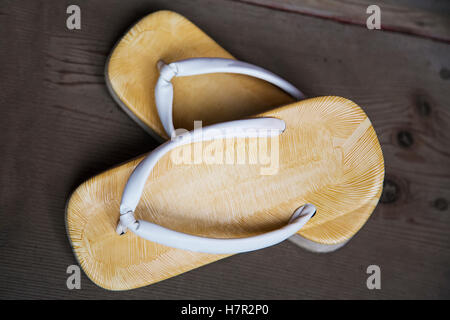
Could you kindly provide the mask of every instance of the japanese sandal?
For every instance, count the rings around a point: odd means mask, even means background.
[[[158,11],[143,18],[128,31],[115,46],[107,61],[105,69],[105,79],[110,92],[121,108],[145,130],[158,140],[163,141],[170,138],[161,123],[154,96],[154,89],[159,76],[158,61],[168,63],[176,73],[173,62],[193,58],[215,58],[234,59],[234,57],[186,18],[174,12],[168,11]],[[242,74],[233,74],[232,68],[227,68],[226,73],[204,74],[193,77],[189,74],[179,74],[172,80],[175,91],[173,105],[173,120],[175,128],[193,129],[194,120],[201,120],[204,125],[239,119],[271,109],[304,98],[300,92],[296,92],[294,97],[265,81]]]
[[[66,214],[67,229],[74,252],[81,266],[90,279],[103,288],[114,290],[126,290],[151,284],[223,258],[231,254],[261,249],[297,235],[315,245],[338,246],[349,240],[365,223],[376,206],[381,194],[384,172],[383,156],[378,139],[369,119],[360,107],[351,101],[340,97],[326,96],[299,101],[246,119],[214,124],[197,130],[174,134],[169,112],[173,94],[166,72],[163,65],[155,93],[162,125],[168,136],[176,136],[146,155],[118,166],[88,180],[75,190],[68,203]],[[267,80],[288,91],[290,87],[270,76]],[[244,69],[253,67],[239,65]]]

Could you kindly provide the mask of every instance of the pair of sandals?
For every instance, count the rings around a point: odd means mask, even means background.
[[[299,90],[273,73],[256,66],[238,61],[187,19],[174,12],[160,11],[145,17],[130,29],[113,50],[106,67],[106,81],[112,95],[123,109],[147,131],[159,139],[168,140],[148,154],[120,165],[86,181],[73,192],[67,205],[66,220],[69,238],[80,265],[91,280],[101,287],[112,290],[127,290],[151,284],[218,260],[232,254],[265,248],[289,238],[303,248],[321,252],[332,251],[346,243],[365,223],[375,208],[381,194],[384,175],[384,161],[379,141],[368,117],[358,105],[344,98],[328,96],[306,99]],[[202,120],[203,128],[193,130],[194,120]],[[187,130],[175,130],[174,123]]]

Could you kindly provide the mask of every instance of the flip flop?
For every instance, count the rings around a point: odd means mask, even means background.
[[[158,11],[143,18],[125,34],[112,51],[105,66],[105,76],[107,87],[121,108],[145,130],[161,142],[169,138],[158,116],[153,90],[156,84],[159,73],[157,69],[158,61],[171,62],[192,58],[204,57],[234,59],[232,55],[226,51],[196,26],[184,17],[172,11]],[[193,129],[195,120],[201,120],[206,125],[232,120],[241,119],[246,116],[257,114],[294,101],[304,97],[301,93],[293,98],[288,94],[268,83],[245,75],[229,74],[204,74],[196,77],[186,76],[173,78],[175,90],[173,113],[175,128]]]
[[[112,290],[125,290],[149,285],[223,258],[231,254],[261,249],[278,243],[296,234],[315,244],[339,245],[351,238],[365,223],[376,206],[381,193],[384,174],[383,156],[376,134],[368,118],[361,108],[351,101],[338,97],[319,97],[296,102],[255,116],[249,119],[220,123],[184,133],[161,145],[149,154],[116,167],[88,180],[75,190],[68,203],[66,214],[67,231],[75,254],[81,266],[90,279],[101,287]],[[171,102],[170,82],[162,70],[160,89],[155,90],[161,109]],[[162,119],[163,128],[173,128],[167,119]]]

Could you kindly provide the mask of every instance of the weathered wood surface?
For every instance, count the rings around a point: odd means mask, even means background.
[[[445,42],[450,42],[450,2],[443,0],[426,1],[416,0],[408,0],[404,1],[392,0],[359,0],[357,1],[345,0],[234,0],[241,2],[265,7],[273,9],[330,19],[344,23],[366,26],[366,22],[368,15],[365,10],[371,5],[378,5],[381,12],[381,29],[389,31],[403,33],[420,36]]]
[[[134,1],[81,1],[82,30],[70,31],[65,28],[67,3],[56,1],[3,1],[0,5],[0,61],[2,73],[0,87],[0,285],[0,298],[271,298],[275,299],[322,298],[450,298],[450,145],[449,44],[394,32],[372,31],[354,25],[232,1],[218,0],[153,1],[147,2]],[[117,107],[105,88],[103,70],[107,55],[116,41],[127,28],[145,14],[161,9],[174,10],[186,16],[238,58],[263,66],[290,80],[310,96],[339,95],[352,99],[365,109],[379,135],[386,161],[386,186],[382,201],[364,228],[343,248],[331,254],[314,254],[302,251],[289,241],[261,251],[234,256],[151,286],[123,293],[103,291],[82,275],[82,289],[70,291],[66,287],[66,267],[76,262],[67,239],[64,223],[65,202],[74,188],[90,176],[154,148],[157,144]],[[366,267],[372,264],[380,265],[382,272],[382,289],[374,292],[366,288]]]

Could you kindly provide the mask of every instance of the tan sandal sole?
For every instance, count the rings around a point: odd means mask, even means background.
[[[192,234],[213,237],[245,237],[276,229],[286,223],[295,209],[308,202],[317,206],[317,213],[298,234],[313,242],[333,246],[347,241],[363,226],[376,206],[381,193],[384,174],[384,165],[382,153],[375,131],[365,113],[354,102],[338,97],[320,97],[294,103],[259,115],[281,118],[286,122],[286,130],[279,138],[279,168],[277,173],[272,175],[261,175],[261,165],[249,164],[226,165],[222,164],[174,164],[170,157],[182,147],[172,150],[157,163],[148,180],[142,198],[136,210],[136,218],[146,220],[174,230]],[[124,186],[133,169],[144,157],[140,157],[90,179],[77,188],[70,199],[67,208],[67,228],[75,254],[87,275],[100,286],[112,290],[124,290],[148,285],[215,261],[227,256],[192,252],[168,247],[144,240],[129,232],[121,237],[115,233],[119,215],[119,205]],[[247,146],[252,143],[261,138],[247,139]],[[203,151],[208,145],[214,142],[203,142]],[[231,152],[227,147],[224,151],[224,157]],[[234,151],[239,143],[234,141]]]

